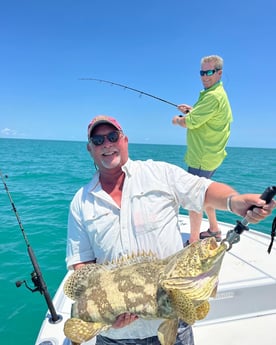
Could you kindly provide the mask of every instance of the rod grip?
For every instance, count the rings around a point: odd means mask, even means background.
[[[268,187],[267,187],[260,197],[261,199],[266,201],[267,204],[271,202],[271,201],[274,197],[276,194],[276,186],[270,186]],[[251,210],[257,206],[252,205],[249,209],[250,210]]]

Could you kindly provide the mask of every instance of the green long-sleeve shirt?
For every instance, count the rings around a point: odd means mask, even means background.
[[[221,81],[211,87],[200,92],[199,98],[191,111],[185,118],[187,130],[187,150],[185,156],[185,162],[191,167],[211,171],[219,167],[227,154],[225,149],[230,133],[230,124],[233,119],[230,104],[228,98]]]

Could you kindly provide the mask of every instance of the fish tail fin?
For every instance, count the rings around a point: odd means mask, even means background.
[[[70,318],[65,322],[64,327],[64,333],[68,339],[69,338],[72,341],[78,344],[80,344],[87,341],[91,339],[101,332],[103,330],[108,328],[106,324],[95,322],[87,322],[80,319],[74,318]]]
[[[178,324],[178,319],[169,319],[163,322],[162,322],[158,329],[158,338],[161,344],[162,345],[171,345],[175,344],[177,334]]]

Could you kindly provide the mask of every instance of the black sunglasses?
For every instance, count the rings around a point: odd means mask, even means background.
[[[205,70],[207,71],[200,70],[200,76],[205,76],[203,75],[210,76],[211,76],[219,70],[220,69],[214,69],[212,70]]]
[[[105,140],[105,138],[107,138],[109,142],[114,143],[118,141],[120,136],[121,131],[113,131],[105,135],[94,135],[90,137],[89,141],[90,143],[92,142],[95,146],[99,146],[103,144]]]

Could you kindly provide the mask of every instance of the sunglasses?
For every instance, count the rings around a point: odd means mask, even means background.
[[[205,70],[207,71],[200,70],[200,76],[205,76],[203,75],[210,76],[211,76],[219,70],[220,69],[214,69],[212,70]]]
[[[89,141],[90,143],[92,142],[95,146],[99,146],[103,144],[105,140],[105,138],[107,138],[109,142],[114,143],[118,141],[120,137],[120,131],[113,131],[105,135],[94,135],[90,137]]]

